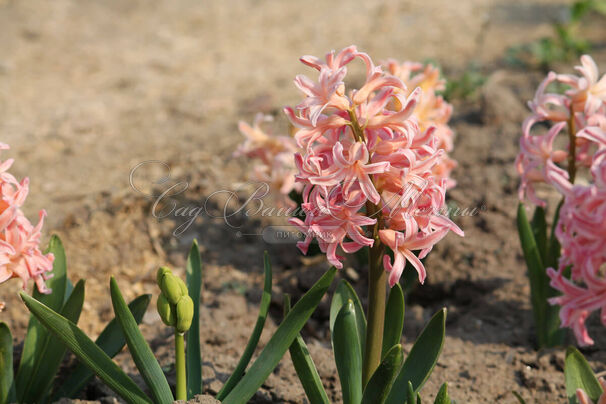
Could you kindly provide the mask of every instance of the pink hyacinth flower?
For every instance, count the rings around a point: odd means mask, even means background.
[[[417,251],[421,259],[450,230],[463,233],[439,213],[445,203],[445,189],[454,182],[448,177],[455,163],[445,155],[452,147],[452,131],[446,126],[452,109],[435,91],[441,91],[444,85],[436,68],[428,67],[407,76],[404,72],[405,64],[397,69],[399,76],[374,63],[368,55],[351,46],[337,53],[329,52],[324,60],[306,55],[300,61],[319,72],[317,80],[298,75],[294,82],[303,95],[303,100],[294,108],[285,108],[284,112],[296,129],[295,139],[301,150],[293,154],[297,170],[296,181],[303,184],[303,205],[305,220],[294,218],[289,221],[305,234],[305,239],[297,244],[301,251],[306,253],[311,242],[315,239],[331,264],[339,268],[343,266],[340,251],[348,254],[374,244],[368,226],[380,224],[379,233],[381,241],[394,250],[394,265],[386,259],[384,269],[390,272],[390,285],[398,281],[406,260],[413,262],[421,278],[425,280],[425,268],[411,251]],[[345,83],[348,64],[356,60],[363,62],[366,68],[366,81],[358,88],[348,89]]]
[[[52,292],[45,286],[45,280],[49,278],[54,258],[52,254],[43,255],[39,248],[41,230],[46,212],[40,211],[38,224],[34,227],[19,209],[27,197],[29,180],[27,178],[19,182],[7,171],[12,164],[12,160],[8,160],[0,164],[0,284],[12,278],[20,278],[25,289],[29,280],[33,279],[40,293],[48,293]],[[8,149],[8,145],[0,144],[0,149]]]

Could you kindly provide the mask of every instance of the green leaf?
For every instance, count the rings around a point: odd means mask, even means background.
[[[559,213],[564,200],[561,200],[556,209],[552,223],[547,254],[546,253],[546,258],[545,267],[550,267],[557,268],[558,262],[560,255],[561,247],[556,235],[556,231],[559,220]]]
[[[606,2],[602,0],[597,0],[593,2],[593,10],[600,14],[604,16],[606,16]]]
[[[397,283],[391,288],[386,307],[384,327],[382,351],[382,359],[386,356],[388,351],[395,345],[400,343],[403,329],[405,308],[404,295],[401,287],[399,283]]]
[[[331,335],[333,334],[334,325],[337,315],[345,304],[350,300],[353,302],[356,315],[356,321],[358,332],[358,337],[363,353],[365,348],[366,330],[367,323],[361,303],[352,286],[345,280],[341,280],[338,285],[335,291],[331,302],[329,323]]]
[[[567,333],[567,329],[560,328],[560,322],[559,313],[560,307],[556,305],[547,305],[546,326],[549,331],[548,336],[548,346],[558,346],[564,343]],[[547,249],[545,262],[545,267],[557,268],[560,255],[561,247],[556,235],[556,231],[559,218],[559,213],[564,200],[562,200],[558,205],[555,212],[548,246]],[[553,297],[560,294],[558,290],[553,289],[548,283],[547,288],[547,298]]]
[[[259,356],[241,380],[222,402],[224,404],[244,404],[249,400],[277,365],[300,331],[320,302],[335,276],[336,270],[333,266],[312,287],[297,303],[288,314]]]
[[[272,285],[272,269],[268,252],[264,251],[264,270],[265,274],[263,294],[262,294],[258,317],[254,328],[243,353],[234,371],[219,392],[216,398],[221,401],[230,393],[242,378],[249,362],[256,348],[265,324],[271,301]]]
[[[29,403],[40,403],[45,401],[66,352],[66,347],[56,336],[49,335],[46,346],[40,356],[36,361],[37,366],[30,376],[32,382],[29,390],[25,392],[22,401]],[[77,324],[83,307],[85,292],[85,280],[80,280],[72,290],[72,292],[65,303],[60,314],[72,323]]]
[[[397,344],[390,349],[386,354],[382,362],[373,374],[364,391],[362,399],[362,404],[382,404],[384,403],[403,364],[403,352],[401,344]]]
[[[448,387],[447,383],[444,383],[441,387],[438,393],[434,402],[434,404],[451,404],[451,400],[448,394]]]
[[[581,1],[577,1],[570,7],[571,17],[571,22],[575,23],[579,21],[586,14],[591,10],[594,2],[590,0],[585,0]]]
[[[24,342],[22,354],[16,377],[17,398],[22,402],[24,396],[30,389],[33,381],[32,374],[38,366],[37,360],[41,357],[48,341],[49,335],[47,331],[38,321],[34,316],[30,316],[27,333]],[[53,277],[46,281],[47,286],[54,292],[47,294],[42,294],[34,287],[33,297],[54,311],[59,312],[63,305],[67,286],[66,265],[66,258],[64,249],[61,241],[58,236],[53,235],[45,252],[54,254],[53,268]]]
[[[341,309],[335,320],[334,327],[334,331],[332,335],[332,342],[335,360],[342,389],[343,404],[358,404],[362,397],[362,353],[357,331],[355,308],[353,303],[350,299]]]
[[[545,262],[547,251],[547,225],[545,217],[545,210],[539,206],[535,208],[535,211],[531,223],[530,223],[539,253],[543,262]]]
[[[1,321],[0,326],[0,404],[5,404],[15,402],[15,397],[13,373],[13,342],[10,330],[7,324]]]
[[[65,318],[35,299],[21,292],[20,296],[32,314],[73,352],[79,360],[95,372],[99,378],[126,401],[130,403],[147,403],[151,402],[133,381],[89,338],[74,324]]]
[[[191,247],[187,262],[186,271],[186,282],[190,296],[193,302],[194,312],[191,326],[186,336],[187,342],[186,353],[187,395],[189,399],[202,392],[202,364],[200,342],[200,301],[202,282],[202,269],[199,249],[197,240],[194,240]]]
[[[584,390],[593,402],[597,402],[603,391],[589,364],[580,352],[575,348],[571,346],[566,350],[565,365],[565,379],[566,391],[570,404],[579,404],[576,395],[576,390],[580,389]]]
[[[141,375],[154,396],[156,402],[161,404],[172,403],[174,399],[168,383],[162,370],[149,346],[146,342],[138,327],[137,323],[132,314],[129,310],[124,300],[114,277],[112,276],[110,282],[110,286],[111,298],[116,318],[124,334],[131,355]]]
[[[74,288],[74,286],[72,282],[68,279],[66,279],[66,285],[64,297],[63,302],[63,306],[66,303],[71,295]]]
[[[418,392],[429,377],[437,361],[442,350],[445,336],[446,309],[444,308],[436,313],[429,322],[417,339],[406,359],[386,402],[389,404],[398,404],[405,400],[407,396],[406,387],[411,382],[415,392]]]
[[[77,365],[53,396],[52,402],[57,401],[63,397],[67,397],[71,398],[75,397],[94,375],[94,372],[81,362]],[[111,359],[120,352],[126,344],[124,335],[115,317],[107,325],[97,338],[95,342]],[[151,299],[151,295],[147,294],[138,297],[131,302],[128,306],[138,325],[141,322],[147,308]]]
[[[537,335],[538,347],[544,347],[560,345],[563,341],[564,334],[559,330],[559,320],[558,316],[559,308],[554,306],[549,305],[547,299],[555,293],[549,285],[549,278],[546,272],[531,226],[527,219],[524,206],[519,203],[518,210],[517,221],[520,240],[528,270],[528,274],[531,288],[531,299],[535,321],[535,326]]]
[[[289,348],[290,356],[299,379],[303,387],[310,404],[315,404],[319,403],[326,404],[330,403],[315,365],[306,345],[302,337],[299,333]],[[290,310],[290,295],[284,294],[284,314],[287,315]]]
[[[412,384],[409,380],[408,382],[407,387],[407,392],[406,399],[407,399],[406,403],[409,404],[416,404],[416,397],[413,385]]]

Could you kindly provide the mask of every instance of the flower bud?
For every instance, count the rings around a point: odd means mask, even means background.
[[[176,314],[177,320],[176,329],[179,333],[183,333],[187,331],[191,327],[194,311],[194,307],[193,300],[187,295],[183,295],[176,305]]]
[[[160,316],[162,320],[166,325],[174,327],[176,324],[176,320],[175,311],[164,295],[160,294],[157,300],[157,309]]]
[[[184,294],[179,282],[181,280],[170,272],[167,272],[163,277],[161,281],[160,287],[162,292],[171,304],[176,304],[179,300]]]
[[[171,270],[167,267],[160,267],[157,272],[157,284],[160,288],[161,286],[163,277],[168,273],[171,273]]]
[[[189,294],[187,287],[185,283],[182,279],[177,277],[179,285],[181,289],[182,295],[186,296],[187,295]]]

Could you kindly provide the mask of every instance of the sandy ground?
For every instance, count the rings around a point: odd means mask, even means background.
[[[428,258],[428,284],[410,295],[405,334],[408,348],[432,313],[446,305],[449,310],[446,345],[438,366],[426,386],[425,395],[432,398],[443,381],[449,381],[452,396],[460,403],[515,403],[511,390],[518,391],[532,403],[564,402],[561,350],[537,353],[533,349],[529,292],[514,225],[517,180],[513,165],[525,106],[541,77],[539,73],[509,69],[503,62],[504,51],[510,46],[550,34],[552,21],[564,15],[567,3],[554,1],[356,1],[352,2],[186,1],[0,1],[0,140],[13,146],[2,158],[15,157],[14,174],[31,178],[31,190],[25,212],[33,218],[42,207],[50,214],[44,234],[58,233],[66,244],[72,280],[87,278],[87,299],[80,325],[93,336],[112,315],[106,291],[110,273],[116,275],[128,298],[140,293],[156,293],[152,275],[159,265],[168,263],[181,270],[189,243],[195,236],[200,241],[206,272],[202,325],[206,388],[214,393],[234,366],[255,320],[261,280],[261,250],[269,248],[275,268],[275,298],[267,331],[274,330],[281,311],[281,293],[302,294],[327,267],[324,263],[302,261],[294,245],[268,245],[259,237],[241,237],[221,221],[203,215],[178,238],[172,234],[184,219],[152,216],[153,200],[130,187],[130,171],[144,161],[157,160],[169,164],[171,178],[154,189],[185,181],[189,186],[176,200],[180,205],[199,206],[218,189],[234,189],[250,168],[249,162],[232,160],[232,152],[241,139],[236,127],[239,119],[250,121],[257,110],[277,115],[279,125],[286,126],[279,108],[299,99],[291,78],[306,69],[297,61],[302,54],[320,55],[353,43],[376,59],[436,60],[453,77],[474,63],[489,77],[476,99],[455,102],[453,126],[458,134],[454,156],[460,164],[454,175],[460,185],[450,193],[450,200],[459,206],[481,208],[480,215],[457,220],[466,233],[464,240],[449,235]],[[330,354],[327,332],[328,301],[324,301],[304,333],[324,381],[335,402],[339,402],[338,379]],[[254,402],[305,402],[288,357],[264,385]],[[0,316],[22,338],[28,316],[16,297],[17,281],[1,286],[9,309]],[[170,339],[153,310],[148,311],[143,329],[164,363],[170,363]],[[586,352],[598,371],[605,370],[604,339],[598,336],[596,347]],[[165,172],[147,169],[134,179],[146,193]],[[240,219],[243,233],[257,233],[269,220],[265,218]],[[345,273],[364,296],[364,268]],[[94,399],[108,393],[96,383],[84,395]],[[118,359],[128,370],[135,370],[124,353]],[[606,66],[604,50],[595,54],[599,64]]]

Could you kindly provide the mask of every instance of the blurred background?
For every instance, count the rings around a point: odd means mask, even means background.
[[[157,160],[169,163],[172,181],[186,181],[189,185],[180,202],[198,206],[216,189],[229,189],[246,178],[252,162],[231,157],[242,137],[236,128],[239,120],[251,121],[257,111],[275,115],[278,128],[288,129],[280,107],[297,103],[300,96],[291,81],[297,73],[314,74],[297,60],[304,54],[319,55],[354,44],[377,61],[389,58],[437,63],[449,83],[444,96],[455,106],[451,123],[457,135],[453,157],[460,163],[453,175],[459,185],[449,193],[450,204],[481,209],[480,215],[456,219],[466,233],[465,240],[450,235],[428,258],[429,284],[411,293],[405,333],[408,341],[413,340],[430,314],[443,305],[449,308],[446,349],[426,391],[433,396],[442,381],[449,381],[453,397],[461,403],[515,402],[511,389],[540,403],[564,398],[561,354],[532,351],[527,284],[514,225],[517,177],[513,167],[521,123],[527,113],[525,104],[548,69],[569,73],[583,52],[591,53],[603,72],[606,68],[606,7],[603,1],[551,1],[471,0],[284,2],[252,0],[200,1],[189,0],[153,1],[0,0],[0,141],[12,146],[1,158],[16,158],[12,172],[20,179],[29,175],[32,188],[24,211],[32,220],[42,207],[50,214],[43,235],[60,234],[66,246],[72,280],[88,280],[83,328],[92,335],[100,331],[99,321],[110,318],[111,310],[105,295],[110,272],[132,286],[128,298],[142,292],[155,292],[152,273],[165,262],[182,270],[184,254],[193,237],[199,238],[207,273],[203,319],[206,388],[211,391],[235,362],[254,320],[259,294],[262,249],[270,249],[276,272],[274,322],[279,322],[280,293],[302,294],[326,268],[326,263],[302,260],[294,245],[268,246],[258,237],[238,237],[221,222],[203,216],[180,238],[171,234],[180,218],[157,220],[150,212],[153,201],[134,191],[129,184],[129,171],[142,161]],[[338,381],[326,335],[327,302],[305,333],[325,383],[337,398]],[[302,402],[303,394],[288,360],[283,363],[255,398],[256,402]],[[21,337],[28,318],[16,296],[19,286],[15,280],[1,288],[8,307],[1,315]],[[143,326],[162,360],[171,353],[157,315],[149,312]],[[364,290],[364,268],[349,268],[342,273]],[[241,219],[244,228],[254,233],[265,219]],[[597,351],[589,355],[598,369],[605,369],[605,355]],[[98,386],[87,390],[90,399],[109,394]]]

